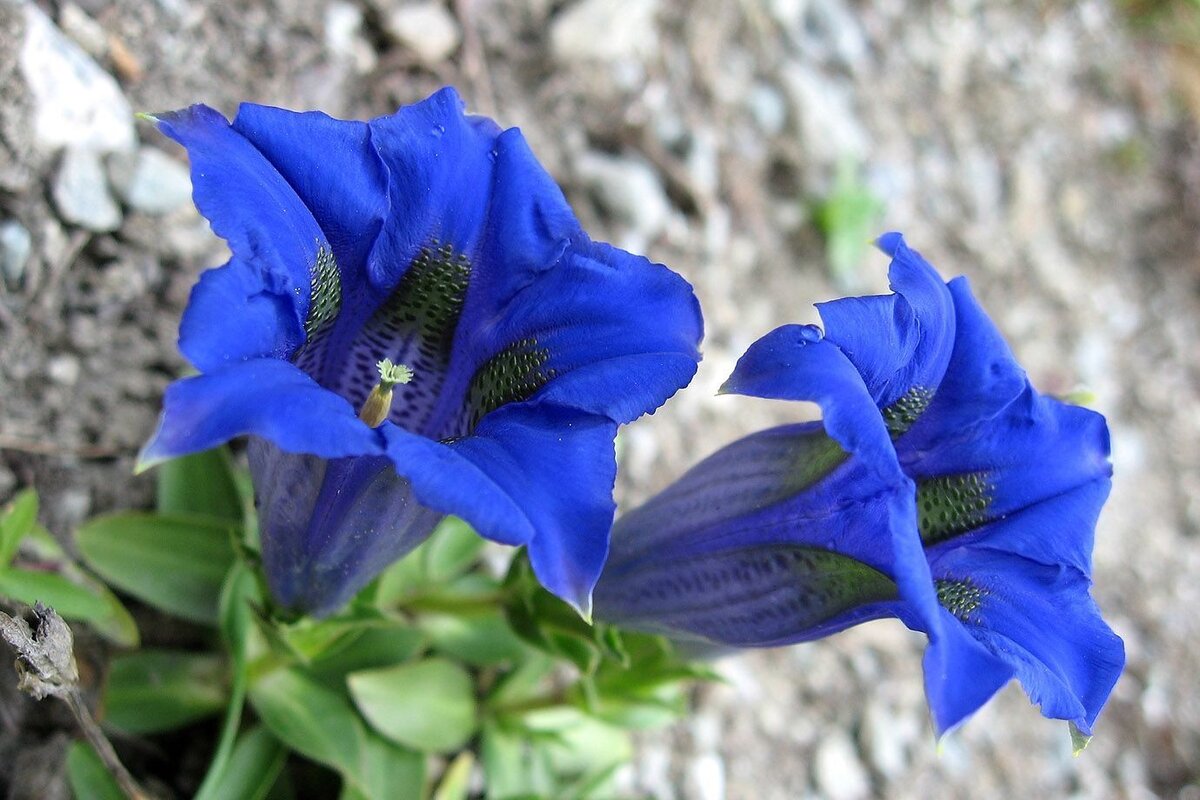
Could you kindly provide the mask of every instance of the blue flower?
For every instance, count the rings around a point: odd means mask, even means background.
[[[755,343],[739,362],[724,390],[747,395],[819,402],[824,422],[771,429],[738,441],[703,461],[664,492],[617,522],[608,566],[596,590],[597,615],[686,641],[733,646],[770,646],[814,639],[868,619],[895,616],[931,637],[925,658],[926,691],[939,733],[957,726],[1015,676],[1047,717],[1069,720],[1086,737],[1123,667],[1123,645],[1105,624],[1089,594],[1094,525],[1110,486],[1109,437],[1101,415],[1038,395],[961,277],[947,283],[895,233],[878,242],[891,257],[891,295],[843,299],[818,306],[827,332],[808,326],[784,326]]]
[[[272,592],[283,607],[321,615],[334,611],[390,563],[417,545],[446,513],[459,515],[490,540],[526,547],[541,583],[587,615],[593,584],[605,559],[613,511],[615,428],[659,406],[694,375],[702,324],[689,284],[661,265],[589,239],[517,129],[501,131],[491,120],[464,115],[458,94],[446,89],[389,117],[358,123],[244,103],[232,124],[211,108],[196,106],[155,117],[159,129],[189,151],[196,205],[231,249],[230,262],[201,276],[181,322],[180,349],[202,374],[169,386],[159,427],[141,454],[142,467],[246,435],[259,510],[263,558]],[[409,369],[380,382],[383,358]]]

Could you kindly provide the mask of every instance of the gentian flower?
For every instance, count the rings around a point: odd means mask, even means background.
[[[534,571],[548,589],[588,615],[592,587],[604,561],[612,518],[615,427],[654,409],[691,379],[702,325],[691,286],[664,266],[589,239],[519,132],[464,113],[456,92],[448,88],[393,115],[359,123],[244,103],[233,123],[201,105],[153,117],[159,129],[189,151],[196,204],[233,252],[228,263],[201,276],[181,322],[180,349],[202,374],[170,385],[158,429],[141,454],[141,467],[249,435],[249,459],[259,511],[263,560],[272,594],[284,608],[321,615],[333,612],[390,563],[419,544],[446,513],[461,516],[487,539],[527,547]]]
[[[1123,645],[1103,621],[1089,593],[1094,525],[1110,488],[1109,438],[1102,415],[1037,394],[962,277],[944,284],[933,269],[895,233],[878,242],[891,257],[892,295],[840,299],[819,306],[826,333],[812,326],[783,326],[757,341],[741,359],[723,391],[772,398],[817,401],[825,414],[822,422],[769,429],[736,442],[706,459],[657,497],[621,518],[614,529],[611,557],[596,591],[597,616],[701,645],[772,646],[815,639],[867,619],[894,616],[931,637],[925,657],[926,691],[939,734],[957,726],[1014,676],[1047,717],[1067,720],[1086,737],[1123,667]]]

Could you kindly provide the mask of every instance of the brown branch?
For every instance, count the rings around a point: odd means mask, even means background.
[[[84,702],[78,686],[78,673],[73,651],[73,635],[58,613],[38,602],[33,609],[37,627],[31,629],[24,619],[11,617],[0,611],[0,636],[19,654],[15,666],[19,676],[18,688],[38,701],[50,696],[58,698],[67,705],[85,737],[129,800],[153,800],[152,796],[143,790],[121,762]]]

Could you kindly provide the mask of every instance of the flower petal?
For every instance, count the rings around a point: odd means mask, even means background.
[[[398,472],[408,477],[421,504],[463,518],[483,536],[505,544],[526,544],[534,571],[543,586],[588,616],[591,608],[591,592],[606,556],[614,508],[611,491],[616,477],[613,446],[616,424],[607,418],[547,404],[535,410],[511,405],[482,421],[472,436],[443,445],[408,433],[395,426],[384,425],[389,451]]]
[[[852,558],[822,548],[780,544],[771,544],[662,558],[645,559],[629,568],[606,569],[596,587],[596,609],[598,618],[640,631],[669,636],[674,640],[735,647],[771,647],[819,638],[867,620],[898,614],[897,587],[887,576]]]
[[[312,279],[321,250],[329,246],[312,215],[285,180],[257,149],[231,128],[223,116],[207,106],[198,105],[154,117],[161,131],[187,148],[191,166],[195,203],[217,234],[228,242],[234,256],[231,264],[213,271],[196,287],[181,330],[180,348],[199,370],[206,371],[237,360],[268,355],[280,357],[302,344]],[[257,323],[274,326],[274,330],[246,338],[247,325],[226,326],[227,320],[250,314]],[[258,349],[269,342],[273,350]]]
[[[903,481],[892,444],[877,407],[856,367],[835,344],[822,338],[821,330],[814,326],[785,325],[769,333],[754,343],[739,360],[732,375],[721,388],[721,393],[733,393],[766,398],[816,402],[824,413],[823,424],[827,433],[841,444],[844,449],[861,457],[887,477]]]
[[[513,342],[526,342],[526,347],[546,353],[540,368],[547,377],[543,388],[530,397],[537,402],[553,403],[607,416],[624,424],[657,407],[691,380],[697,368],[702,325],[699,308],[689,283],[667,268],[608,245],[590,242],[582,235],[570,244],[558,263],[542,272],[531,284],[516,293],[496,314],[498,324],[484,329],[491,343],[479,343],[480,350],[498,350]]]
[[[402,107],[395,114],[368,122],[372,142],[387,171],[389,212],[366,267],[372,285],[384,291],[394,286],[420,249],[435,241],[452,246],[455,252],[475,256],[489,211],[495,158],[494,147],[499,129],[488,119],[467,117],[463,112],[463,101],[452,88],[445,88],[420,103]]]
[[[139,455],[139,471],[168,459],[209,449],[240,435],[261,436],[289,452],[307,453],[326,458],[383,453],[383,444],[378,432],[362,423],[348,402],[321,387],[293,365],[274,359],[255,359],[173,383],[166,389],[163,412],[155,434]]]
[[[968,633],[959,620],[942,607],[923,658],[925,692],[937,735],[942,736],[963,723],[1015,676],[1012,667],[994,655]]]
[[[901,449],[907,472],[917,481],[919,499],[930,486],[948,480],[945,476],[968,475],[979,477],[957,500],[946,504],[952,516],[956,507],[971,509],[961,525],[943,526],[942,534],[932,539],[923,531],[930,548],[978,545],[1005,550],[1050,565],[1066,564],[1085,574],[1090,574],[1094,527],[1110,488],[1109,439],[1105,421],[1099,414],[1038,396],[1031,390],[983,427],[976,428],[974,437],[939,442],[939,448],[914,455]]]
[[[877,405],[883,410],[891,407],[911,392],[926,392],[938,386],[946,369],[955,339],[955,316],[951,298],[941,277],[917,252],[908,248],[899,234],[885,234],[877,243],[893,259],[888,273],[894,295],[845,298],[817,305],[829,340],[839,346],[859,371]]]
[[[956,278],[948,284],[957,320],[952,355],[929,408],[906,435],[903,449],[911,451],[933,450],[943,440],[956,437],[967,438],[974,436],[977,428],[987,423],[1027,390],[1028,383],[1025,372],[1017,363],[1002,336],[973,295],[966,278]]]
[[[382,456],[329,459],[284,452],[268,441],[255,437],[249,441],[248,456],[255,489],[263,562],[273,597],[285,609],[323,617],[336,611],[395,560],[408,553],[427,538],[443,516],[416,502],[408,482],[397,474],[391,460]]]
[[[1124,665],[1123,642],[1106,625],[1088,593],[1090,582],[1085,575],[1071,568],[1050,566],[1007,553],[993,552],[985,548],[958,548],[941,553],[931,564],[936,577],[943,580],[964,580],[981,591],[972,608],[961,616],[968,631],[1016,674],[1029,696],[1047,717],[1073,721],[1084,734],[1089,734]],[[957,677],[968,682],[976,678],[964,671]]]
[[[365,264],[389,210],[387,173],[373,145],[368,123],[338,120],[320,112],[297,112],[243,102],[231,126],[264,155],[295,190],[328,238],[347,284],[361,284],[365,279]]]

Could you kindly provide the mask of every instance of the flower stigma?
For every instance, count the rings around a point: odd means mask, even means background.
[[[402,364],[395,364],[389,359],[385,358],[377,363],[380,379],[369,394],[359,412],[359,419],[371,427],[377,427],[385,421],[390,413],[393,395],[392,389],[396,385],[409,383],[414,375],[412,368]]]

